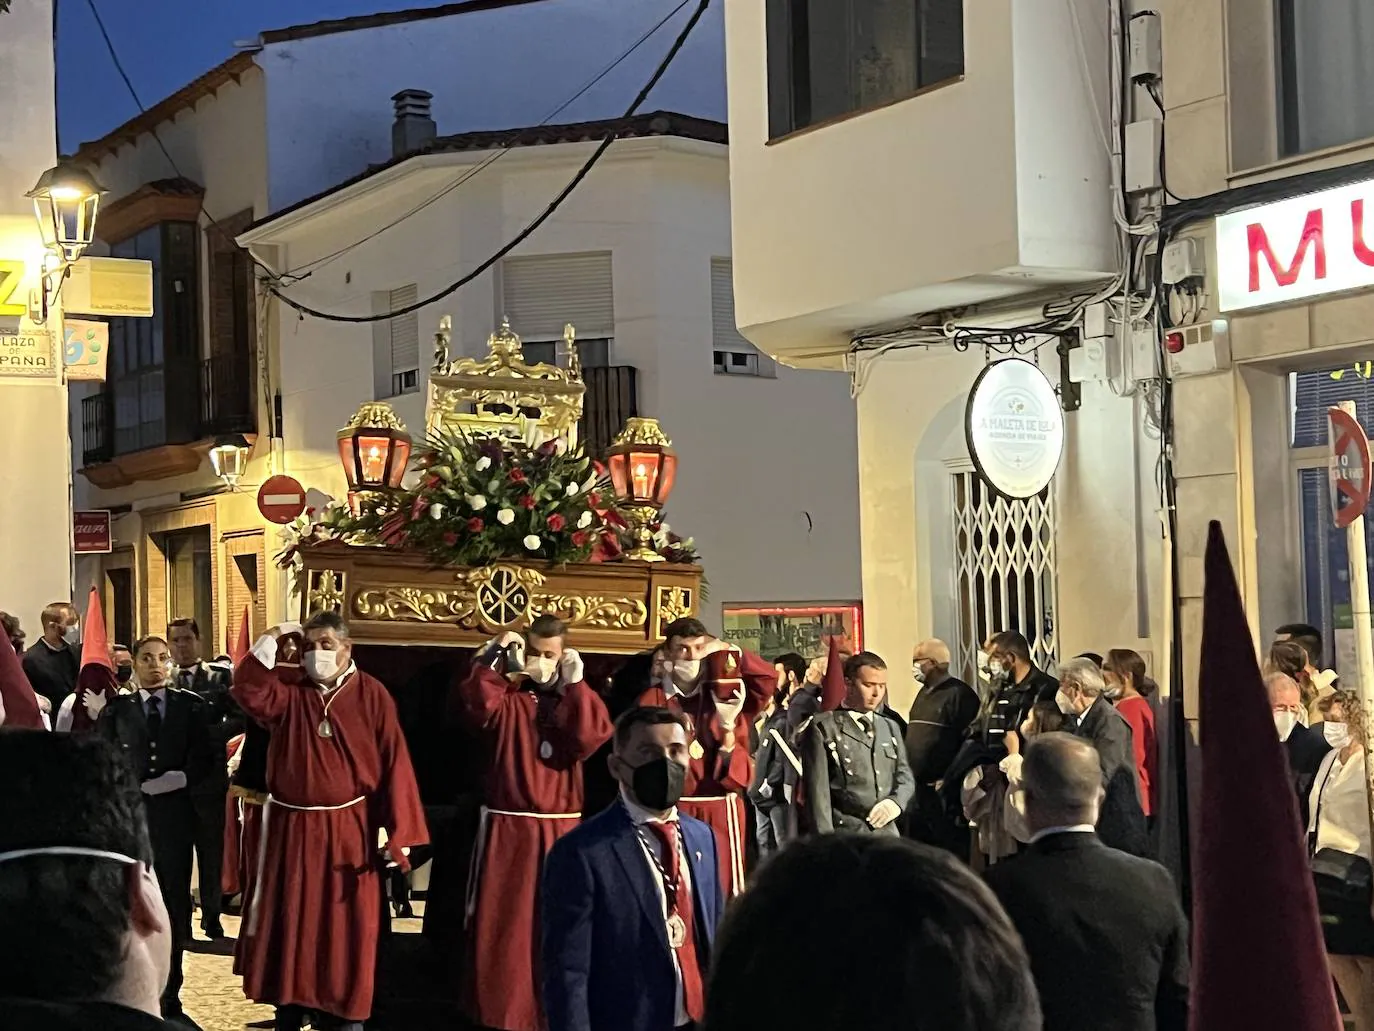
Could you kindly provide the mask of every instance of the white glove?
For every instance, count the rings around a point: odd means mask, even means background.
[[[574,684],[582,681],[584,677],[584,665],[579,653],[572,649],[565,649],[559,662],[559,671],[562,681],[566,685]]]
[[[501,648],[505,648],[514,643],[523,643],[523,639],[521,635],[512,631],[506,631],[494,640],[494,644]]]
[[[391,869],[398,868],[400,864],[393,858],[393,854],[389,848],[383,848],[383,852],[386,857],[386,868]],[[402,847],[400,851],[402,855],[408,857],[410,853],[410,847]]]
[[[290,622],[280,624],[271,631],[270,635],[278,639],[289,636],[304,636],[302,624]]]
[[[51,714],[51,701],[45,696],[35,692],[35,697],[41,713],[47,714]]]
[[[183,771],[173,770],[151,779],[143,782],[141,786],[143,793],[150,796],[157,796],[186,788],[188,783],[186,775]]]
[[[108,703],[108,701],[104,694],[87,690],[84,694],[82,701],[88,717],[93,720],[97,720]]]
[[[713,695],[712,697],[725,734],[731,735],[742,712],[746,699],[745,690],[741,687],[727,700],[723,701]]]
[[[803,682],[814,685],[822,685],[828,666],[828,656],[814,659],[810,662]]]
[[[868,824],[874,829],[881,829],[889,824],[901,815],[901,809],[893,799],[884,799],[873,808],[867,818]]]

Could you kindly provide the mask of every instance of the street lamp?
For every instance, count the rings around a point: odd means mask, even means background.
[[[635,535],[636,547],[625,557],[639,561],[663,561],[652,547],[652,528],[673,489],[678,457],[656,419],[636,417],[630,418],[607,452],[607,464],[615,494]]]
[[[64,266],[76,262],[93,241],[100,197],[107,191],[85,168],[73,162],[63,161],[42,174],[34,188],[25,195],[32,200],[45,248],[62,256]]]
[[[350,492],[362,492],[400,488],[412,449],[411,437],[390,406],[384,402],[369,402],[362,404],[347,426],[338,432],[338,448]]]
[[[251,447],[244,435],[236,434],[217,438],[208,455],[215,475],[224,481],[231,490],[235,489],[238,482],[245,472]]]

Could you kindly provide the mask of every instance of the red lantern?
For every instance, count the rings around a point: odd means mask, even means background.
[[[388,404],[381,402],[370,402],[362,405],[347,427],[339,431],[337,436],[340,458],[343,465],[350,492],[368,491],[400,487],[407,467],[412,447],[411,437]]]
[[[607,452],[608,471],[617,497],[623,505],[650,507],[656,510],[664,507],[675,483],[677,456],[656,420],[649,418],[631,418]]]

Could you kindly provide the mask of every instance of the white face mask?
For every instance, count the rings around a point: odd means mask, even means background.
[[[1286,742],[1291,735],[1298,722],[1297,714],[1290,711],[1275,711],[1273,715],[1280,742]]]
[[[523,670],[527,677],[537,684],[542,686],[553,682],[557,674],[558,660],[542,656],[535,656],[526,661]]]
[[[990,683],[993,679],[994,673],[990,658],[985,651],[979,651],[977,658],[977,668],[980,678]]]
[[[321,684],[331,681],[339,671],[339,654],[334,651],[317,650],[306,653],[303,657],[303,666],[308,676],[314,681]]]
[[[701,661],[697,659],[686,659],[673,662],[671,675],[673,682],[679,689],[685,690],[696,685],[701,676]]]
[[[1069,696],[1061,688],[1056,692],[1055,701],[1061,713],[1067,716],[1077,716],[1078,712]]]
[[[80,640],[80,629],[79,625],[72,625],[66,627],[63,632],[63,639],[66,644],[71,645],[76,645]]]
[[[1343,722],[1333,722],[1329,720],[1323,723],[1323,734],[1328,744],[1334,749],[1343,749],[1351,742],[1348,725]]]
[[[925,682],[925,675],[919,662],[913,662],[912,669],[913,678],[918,685],[923,685]]]

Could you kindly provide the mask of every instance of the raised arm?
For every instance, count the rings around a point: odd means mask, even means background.
[[[604,701],[586,684],[582,674],[580,657],[574,669],[572,662],[567,664],[569,674],[577,674],[575,679],[569,678],[562,697],[553,711],[552,728],[562,747],[575,761],[584,761],[611,737],[614,728]]]
[[[289,703],[291,688],[281,682],[274,671],[278,648],[278,639],[283,633],[283,627],[277,627],[259,639],[250,652],[237,666],[230,695],[248,716],[269,729],[275,728],[284,716]]]
[[[475,661],[466,677],[459,686],[460,715],[464,723],[474,729],[483,729],[491,726],[507,703],[517,692],[517,688],[501,674],[479,661]]]
[[[595,886],[584,856],[563,838],[551,851],[545,864],[542,880],[542,993],[549,1031],[591,1031],[591,1023],[588,990],[593,944]]]

